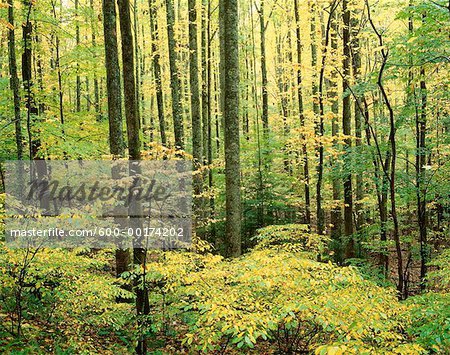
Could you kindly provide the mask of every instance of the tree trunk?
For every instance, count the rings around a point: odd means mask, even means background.
[[[352,28],[351,49],[352,47],[352,65],[354,82],[356,83],[360,80],[361,70],[361,66],[360,45],[358,36],[359,34],[358,21],[354,16],[351,22]],[[355,195],[356,201],[355,212],[356,216],[355,223],[356,232],[360,230],[364,221],[364,213],[360,202],[363,198],[363,176],[361,172],[356,173],[356,188]],[[357,154],[361,154],[362,140],[362,117],[358,101],[360,97],[356,96],[354,106],[354,114],[355,134],[356,138],[355,142]]]
[[[421,101],[420,116],[416,115],[416,147],[417,151],[416,156],[416,181],[417,197],[418,215],[419,235],[420,249],[421,265],[420,269],[421,287],[423,290],[426,285],[427,264],[429,261],[427,239],[427,204],[426,159],[427,149],[426,144],[427,122],[427,88],[425,78],[425,69],[421,67],[420,74],[420,87]]]
[[[351,103],[349,90],[350,70],[350,56],[351,52],[350,33],[350,11],[348,7],[348,0],[343,0],[343,58],[343,107],[342,118],[343,133],[346,137],[344,141],[344,150],[345,150],[343,171],[344,199],[344,235],[349,239],[345,251],[345,258],[352,258],[355,256],[354,247],[354,242],[352,237],[353,231],[353,204],[352,185],[351,162],[351,156],[350,152],[352,144],[351,133]]]
[[[262,92],[262,120],[264,136],[266,137],[268,133],[269,128],[268,113],[268,82],[267,75],[266,52],[265,36],[266,28],[264,10],[264,0],[261,0],[259,9],[260,35],[261,57]]]
[[[191,111],[192,133],[192,139],[193,159],[194,169],[197,170],[201,167],[203,154],[202,145],[202,132],[201,111],[201,107],[199,85],[198,54],[197,31],[197,15],[196,0],[188,0],[189,22],[189,77],[190,91]],[[202,188],[202,178],[201,174],[195,174],[193,179],[194,195],[200,195]],[[198,217],[200,213],[200,198],[194,196],[194,206]]]
[[[168,38],[169,58],[171,82],[172,100],[172,113],[174,125],[175,147],[180,150],[184,149],[184,135],[181,95],[180,96],[181,90],[176,61],[176,43],[174,33],[174,24],[175,20],[174,9],[172,0],[165,0],[166,6],[167,26]]]
[[[332,184],[332,193],[334,206],[331,212],[331,235],[334,245],[335,258],[337,262],[342,262],[342,243],[341,239],[342,229],[342,219],[341,196],[341,182],[337,177],[339,174],[340,168],[340,164],[333,159],[332,162],[333,175]],[[330,82],[330,90],[331,110],[333,114],[332,123],[332,138],[337,136],[339,132],[338,116],[339,112],[338,83],[337,73],[334,69]],[[338,17],[335,15],[332,21],[331,28],[331,47],[335,55],[337,55],[338,45]],[[338,149],[338,144],[335,138],[333,140],[333,145],[334,149]],[[335,60],[335,65],[338,63]]]
[[[108,107],[109,131],[109,140],[110,152],[114,159],[123,157],[125,153],[125,148],[123,135],[122,100],[118,51],[116,16],[115,0],[103,0],[103,23],[104,33],[105,57],[107,93]],[[131,259],[129,250],[116,249],[115,253],[116,273],[118,277],[124,272],[129,269]],[[119,172],[113,170],[112,174],[114,178],[120,178]]]
[[[77,61],[76,68],[76,112],[80,112],[81,110],[81,78],[79,74],[79,71],[80,67],[78,62]],[[76,49],[79,50],[80,42],[80,29],[78,20],[79,10],[79,0],[75,0],[75,23],[76,33],[75,37],[76,43]]]
[[[14,115],[15,137],[17,152],[17,159],[22,161],[23,157],[23,139],[21,121],[20,98],[20,91],[17,67],[17,64],[15,48],[15,34],[14,25],[15,21],[14,16],[14,9],[13,0],[8,0],[8,21],[12,26],[8,32],[8,49],[9,63],[10,83],[10,87],[12,91],[13,95],[14,109]]]
[[[141,159],[140,124],[139,120],[136,91],[134,52],[133,35],[131,25],[130,5],[129,0],[118,0],[118,6],[120,17],[120,24],[122,48],[123,75],[124,85],[124,100],[126,120],[128,143],[129,157],[130,161],[138,161]],[[143,281],[136,280],[135,284],[136,300],[136,310],[138,318],[138,326],[142,327],[144,322],[141,317],[149,314],[149,307],[148,292],[145,284],[145,275]],[[133,251],[133,264],[143,266],[145,274],[145,266],[147,250],[135,244]],[[143,355],[147,353],[147,341],[145,335],[141,332],[136,349],[136,354]],[[140,202],[135,201],[129,207],[130,215],[135,216],[142,216],[142,207]],[[142,228],[142,224],[139,218],[130,218],[129,226],[133,228]],[[130,176],[134,177],[141,173],[140,167],[130,163]]]
[[[160,61],[159,40],[159,35],[157,15],[157,9],[154,3],[154,0],[149,0],[149,11],[151,32],[152,52],[152,59],[154,75],[156,90],[156,96],[158,116],[159,127],[161,140],[161,144],[167,148],[166,127],[164,113],[164,107],[163,94],[161,82],[161,68]]]
[[[225,172],[226,194],[226,235],[225,239],[226,249],[226,255],[232,257],[238,257],[241,253],[241,194],[240,192],[241,186],[239,126],[239,33],[238,0],[221,0],[223,4],[225,17],[223,21],[224,49],[223,47],[225,77],[224,94],[224,99],[225,105],[224,109],[225,133]]]
[[[32,37],[33,27],[30,18],[33,2],[26,3],[28,8],[27,11],[27,17],[25,22],[22,26],[22,32],[24,47],[22,57],[22,79],[25,93],[27,112],[27,128],[30,159],[38,159],[38,152],[41,145],[39,136],[37,137],[33,137],[32,128],[38,114],[38,110],[36,106],[32,91],[32,87],[33,83],[32,78]]]
[[[301,129],[305,130],[305,122],[303,98],[303,86],[301,66],[302,66],[302,52],[301,31],[301,27],[298,3],[298,0],[294,0],[294,7],[296,26],[297,57],[297,81],[298,89],[297,87],[298,104],[300,124]],[[310,191],[309,163],[305,133],[301,134],[302,143],[303,165],[303,175],[305,199],[305,214],[304,223],[311,225],[311,214]]]

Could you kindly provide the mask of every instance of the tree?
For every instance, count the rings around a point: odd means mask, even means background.
[[[297,92],[300,126],[303,130],[305,127],[305,120],[303,98],[303,84],[301,66],[302,68],[302,56],[301,27],[298,0],[294,0],[294,9],[296,26],[297,58]],[[301,137],[302,142],[303,166],[304,194],[305,202],[305,223],[309,225],[311,224],[311,213],[310,190],[309,164],[308,157],[307,146],[305,140],[306,138],[304,133]]]
[[[197,15],[196,0],[188,0],[189,22],[189,74],[190,90],[191,110],[192,132],[192,145],[194,169],[199,170],[203,160],[202,137],[201,104],[200,100],[199,81],[198,59],[197,28]],[[201,193],[202,187],[202,178],[201,174],[196,174],[194,177],[194,192],[197,196]],[[194,200],[198,210],[200,206],[199,199],[194,199]]]
[[[347,238],[350,238],[347,246],[346,247],[346,258],[350,258],[354,257],[354,244],[352,236],[353,232],[353,195],[352,188],[351,159],[350,150],[352,145],[351,130],[351,99],[349,91],[349,84],[351,67],[350,64],[351,47],[350,36],[350,10],[348,7],[348,0],[343,0],[342,6],[343,6],[343,64],[343,103],[342,122],[343,134],[346,135],[344,148],[346,152],[344,159],[344,165],[343,169],[344,175],[343,179],[344,193],[344,233]]]
[[[130,161],[130,175],[134,180],[135,185],[139,183],[140,167],[136,162],[141,159],[140,124],[139,120],[136,91],[133,35],[131,25],[130,5],[129,0],[118,0],[118,6],[120,19],[120,23],[122,50],[123,76],[124,85],[124,99],[128,144],[128,153]],[[138,325],[142,326],[143,322],[142,317],[149,313],[149,307],[148,292],[145,282],[138,279],[135,280],[136,304],[136,310],[138,317]],[[129,207],[129,227],[142,230],[142,224],[140,218],[142,215],[142,207],[140,202],[133,199]],[[142,266],[146,264],[147,251],[143,246],[134,241],[133,256],[133,264]],[[136,349],[136,353],[140,355],[146,354],[147,350],[147,343],[145,334],[140,335]]]
[[[223,34],[224,38],[223,42],[224,82],[225,82],[223,95],[224,99],[225,147],[225,168],[226,202],[226,229],[225,244],[227,256],[235,257],[241,255],[241,187],[239,125],[239,29],[238,0],[221,0],[225,16],[223,23]]]
[[[115,0],[103,0],[102,6],[103,10],[103,21],[104,37],[105,55],[106,77],[107,89],[109,128],[109,141],[110,153],[115,157],[119,158],[125,156],[125,147],[123,135],[122,100],[118,47]],[[129,270],[130,258],[130,254],[128,250],[116,249],[115,253],[116,269],[116,275],[119,276],[124,272]],[[120,172],[113,170],[113,178],[120,178]]]
[[[20,90],[17,67],[16,55],[15,34],[14,25],[15,21],[13,0],[8,0],[8,20],[11,27],[8,31],[8,49],[9,63],[10,85],[13,94],[14,112],[14,116],[15,136],[17,152],[17,160],[23,160],[23,141],[21,121],[20,96]]]
[[[164,113],[164,109],[163,92],[162,90],[161,79],[160,50],[158,45],[159,41],[159,34],[157,14],[157,10],[153,0],[149,0],[149,8],[150,26],[152,55],[152,59],[155,82],[156,90],[156,94],[158,117],[160,134],[161,138],[161,144],[167,147],[166,128]]]
[[[172,113],[174,125],[175,143],[175,147],[178,149],[184,149],[184,133],[182,113],[181,95],[180,97],[181,90],[176,58],[176,48],[177,44],[175,40],[174,29],[175,17],[174,13],[173,0],[165,0],[166,5],[167,27],[167,32],[169,52],[170,76],[171,80],[172,104]]]

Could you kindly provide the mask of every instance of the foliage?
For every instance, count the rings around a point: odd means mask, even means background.
[[[384,353],[413,354],[422,352],[422,347],[411,343],[402,330],[409,322],[408,318],[402,319],[405,307],[396,300],[395,292],[378,286],[362,277],[355,267],[338,267],[330,263],[320,263],[310,259],[303,250],[276,248],[270,243],[277,240],[275,230],[281,231],[280,241],[284,238],[282,226],[271,226],[262,231],[261,243],[251,252],[236,260],[224,261],[219,257],[208,254],[203,256],[184,252],[161,252],[153,254],[145,272],[145,277],[151,291],[152,313],[150,322],[153,332],[164,332],[183,339],[182,344],[189,349],[206,352],[258,348],[273,348],[282,353],[309,352],[317,349],[317,353],[333,353],[334,349],[343,353],[370,353],[376,350]],[[284,232],[291,233],[295,241],[302,240],[296,233],[306,234],[304,227],[290,225],[285,228]],[[310,239],[310,246],[314,251],[324,241]]]
[[[409,315],[411,322],[407,329],[408,333],[416,338],[416,342],[431,353],[443,354],[450,349],[450,293],[436,293],[430,292],[422,295],[413,297],[408,300],[409,309]]]
[[[134,297],[129,292],[124,290],[108,273],[108,254],[101,252],[95,255],[90,255],[81,250],[75,251],[42,249],[44,250],[8,250],[3,243],[0,247],[0,296],[2,300],[0,304],[0,330],[1,336],[0,346],[10,350],[40,346],[33,351],[49,351],[56,348],[66,351],[95,353],[100,348],[104,348],[106,353],[124,350],[129,344],[121,339],[122,335],[127,334],[126,329],[132,326],[130,315],[130,304],[115,304],[115,297]],[[20,327],[22,336],[16,339]],[[37,345],[32,342],[35,337]],[[19,325],[19,317],[23,318]]]

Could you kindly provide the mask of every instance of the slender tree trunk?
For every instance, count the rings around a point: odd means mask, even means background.
[[[265,16],[264,11],[265,1],[261,0],[259,9],[260,35],[261,57],[261,64],[262,86],[262,118],[263,130],[265,137],[267,134],[269,129],[268,112],[268,81],[267,77],[266,44],[265,36],[266,30]]]
[[[343,0],[343,58],[343,93],[344,91],[342,119],[343,133],[346,137],[344,141],[344,148],[345,150],[343,171],[344,175],[343,179],[344,191],[344,234],[349,240],[346,246],[345,254],[346,258],[352,258],[355,256],[354,243],[352,236],[353,232],[353,202],[352,185],[351,162],[351,156],[350,152],[352,144],[351,133],[351,103],[349,90],[350,70],[350,56],[351,52],[350,33],[350,11],[348,7],[348,0]]]
[[[366,0],[366,4],[368,11],[368,18],[372,28],[378,38],[379,45],[382,49],[381,52],[382,60],[381,67],[378,74],[377,83],[381,93],[381,95],[389,113],[389,121],[390,131],[389,135],[390,155],[391,156],[390,160],[386,158],[386,163],[383,169],[387,179],[389,180],[389,185],[391,208],[391,213],[394,227],[393,230],[393,238],[395,243],[397,258],[397,266],[398,280],[397,289],[400,300],[408,297],[408,292],[404,278],[402,249],[401,244],[396,201],[396,181],[395,183],[396,171],[397,148],[396,141],[396,125],[394,113],[391,103],[387,95],[383,82],[383,77],[388,58],[388,53],[384,47],[384,42],[382,34],[377,30],[373,22],[368,1]],[[387,163],[389,163],[389,169]]]
[[[318,94],[319,108],[318,137],[322,138],[325,132],[324,129],[324,85],[325,67],[327,58],[330,35],[330,30],[334,12],[337,9],[336,0],[334,0],[330,6],[330,11],[325,30],[324,37],[325,41],[322,51],[321,65],[320,69]],[[323,142],[319,142],[318,152],[319,156],[319,159],[317,167],[317,182],[316,186],[317,210],[317,230],[319,234],[325,234],[325,219],[324,210],[322,206],[322,194],[324,154]]]
[[[302,65],[302,56],[301,27],[299,11],[298,0],[294,0],[294,7],[296,26],[297,57],[297,87],[298,104],[300,124],[301,129],[305,130],[305,122],[303,98],[303,84],[301,67]],[[305,216],[304,223],[311,225],[311,213],[310,190],[309,163],[306,140],[305,134],[301,133],[303,161],[303,175],[305,199]]]
[[[20,91],[18,75],[16,55],[15,48],[15,32],[14,28],[15,24],[14,11],[14,7],[13,0],[8,0],[8,21],[12,26],[8,32],[8,47],[9,63],[10,85],[13,94],[14,110],[14,116],[15,136],[17,152],[17,159],[22,161],[23,157],[23,139],[21,121],[20,96]]]
[[[198,54],[198,46],[197,39],[198,35],[197,30],[197,15],[196,0],[188,0],[189,22],[189,73],[190,93],[191,111],[192,133],[193,161],[195,171],[201,167],[203,154],[202,145],[202,132],[201,107],[199,85]],[[202,178],[201,174],[195,174],[193,183],[194,191],[194,195],[200,195],[202,188]],[[200,213],[200,198],[194,198],[194,206],[198,216]]]
[[[335,204],[331,212],[331,233],[334,243],[336,261],[341,262],[342,260],[342,247],[341,245],[342,223],[341,192],[341,182],[337,177],[339,174],[340,166],[338,162],[333,159],[332,164],[333,173],[332,190],[333,202]],[[336,137],[339,132],[338,116],[339,112],[338,83],[337,72],[333,70],[330,82],[330,92],[329,94],[331,102],[331,110],[333,114],[332,123],[332,137]],[[331,48],[335,56],[337,55],[338,45],[338,19],[336,15],[333,18],[331,25]],[[337,139],[333,138],[333,145],[334,149],[338,149]],[[337,59],[334,64],[337,65]]]
[[[32,128],[37,118],[38,112],[33,95],[32,90],[33,81],[32,80],[32,37],[33,27],[30,18],[33,3],[31,1],[25,3],[27,7],[27,15],[25,23],[22,26],[22,32],[24,47],[22,57],[22,78],[25,94],[27,113],[27,128],[29,148],[30,159],[38,159],[38,154],[41,144],[39,136],[37,137],[33,137]],[[34,132],[38,134],[40,132]]]
[[[164,114],[164,109],[163,92],[161,82],[161,67],[160,62],[159,39],[159,33],[157,15],[157,9],[154,3],[154,0],[149,0],[149,11],[150,19],[152,50],[152,59],[155,83],[156,87],[156,96],[159,126],[161,141],[162,146],[167,146],[166,129],[165,119]]]
[[[211,1],[208,1],[207,10],[207,81],[207,145],[208,143],[207,150],[208,178],[208,182],[209,192],[212,192],[214,186],[212,165],[213,161],[212,120],[212,94],[211,90],[212,70],[212,65],[211,40],[212,42],[211,33]],[[215,200],[212,194],[209,200],[210,214],[210,218],[214,220],[215,214]],[[213,222],[211,232],[211,237],[214,241],[216,234],[215,222],[214,224]]]
[[[356,83],[360,80],[361,70],[361,66],[360,45],[358,36],[359,34],[358,21],[354,16],[351,21],[352,29],[351,47],[352,49],[352,66],[354,83]],[[356,173],[356,187],[355,196],[356,200],[355,211],[356,215],[355,226],[356,231],[360,230],[364,221],[364,211],[362,211],[362,207],[360,202],[363,198],[363,176],[361,172]],[[361,154],[362,140],[362,118],[361,112],[358,106],[359,97],[355,97],[354,110],[354,114],[355,134],[356,138],[355,143],[357,154]]]
[[[239,31],[238,0],[221,0],[223,3],[225,17],[223,21],[224,49],[223,47],[225,76],[224,95],[225,109],[224,113],[225,129],[225,173],[226,195],[226,235],[225,239],[227,256],[235,257],[241,255],[241,194],[240,192],[241,186],[239,126]]]
[[[141,120],[141,111],[140,98],[141,94],[140,93],[141,89],[140,84],[140,67],[139,62],[140,52],[138,44],[139,42],[139,27],[138,8],[138,4],[137,0],[134,0],[133,7],[133,24],[134,46],[134,51],[135,59],[134,57],[135,65],[136,95],[137,111],[136,111],[140,129],[143,126]]]
[[[208,11],[208,4],[207,0],[202,0],[201,15],[201,59],[202,97],[202,136],[203,158],[203,164],[206,164],[208,159],[208,147],[207,149],[208,141],[208,107],[209,103],[208,92],[208,65],[209,59],[207,51],[208,45],[208,33],[209,19],[207,9]]]
[[[78,62],[77,61],[76,68],[76,112],[80,112],[81,110],[81,78],[79,74],[80,67]],[[77,49],[79,49],[80,43],[80,29],[78,20],[79,12],[79,0],[75,0],[75,20],[76,36],[75,34],[76,45]]]
[[[417,116],[418,120],[416,118],[416,145],[417,149],[416,158],[416,180],[418,215],[419,234],[421,265],[420,270],[421,284],[421,288],[424,289],[426,285],[427,264],[429,261],[427,239],[427,213],[426,162],[427,147],[426,146],[427,120],[427,88],[425,78],[425,69],[421,67],[420,74],[420,87],[421,101],[420,116]]]
[[[173,0],[165,0],[166,5],[167,25],[170,72],[171,82],[172,100],[172,113],[174,125],[175,145],[176,149],[184,149],[184,134],[182,108],[180,81],[178,75],[178,71],[176,61],[176,47],[177,45],[175,40],[174,29],[175,17],[174,13]]]
[[[99,84],[97,76],[96,71],[94,71],[94,80],[93,78],[94,86],[94,106],[96,114],[97,121],[101,121],[100,106]],[[95,15],[94,4],[93,0],[90,0],[90,5],[92,13],[93,11],[91,18],[91,27],[92,45],[94,49],[95,49],[97,45],[96,41],[97,33],[97,27],[95,23],[96,17]]]

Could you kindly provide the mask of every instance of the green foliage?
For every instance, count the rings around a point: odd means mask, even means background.
[[[431,353],[444,354],[450,349],[450,293],[434,293],[430,292],[422,295],[410,298],[407,303],[410,307],[409,315],[411,322],[407,330],[410,335],[416,338],[417,343],[421,345]]]
[[[112,276],[108,275],[108,254],[102,253],[95,255],[82,255],[80,251],[54,250],[47,249],[39,250],[9,250],[2,244],[0,248],[0,294],[3,300],[0,304],[0,331],[3,335],[0,346],[13,349],[29,348],[35,346],[27,340],[35,338],[41,347],[40,351],[47,351],[53,348],[59,348],[65,351],[81,353],[86,352],[95,353],[98,346],[111,350],[126,349],[127,344],[118,338],[127,328],[131,328],[130,305],[116,304],[115,297],[130,298],[132,294],[122,289]],[[23,336],[17,337],[19,329]],[[19,317],[23,317],[20,326]]]
[[[320,235],[310,232],[308,225],[289,224],[287,225],[280,225],[270,226],[263,228],[258,231],[258,235],[254,238],[258,243],[254,250],[268,249],[281,250],[295,252],[305,252],[310,254],[314,259],[320,255],[324,255],[327,245],[331,239],[325,235]]]
[[[307,237],[305,226],[289,225],[285,226],[273,226],[263,229],[258,238],[260,242],[254,250],[243,257],[232,261],[223,261],[220,257],[207,254],[203,256],[184,252],[162,252],[154,253],[145,271],[145,281],[151,291],[152,312],[151,319],[152,331],[183,339],[182,344],[193,351],[231,351],[246,352],[253,348],[273,349],[283,353],[307,352],[352,354],[373,353],[376,349],[378,353],[419,354],[423,350],[418,344],[412,344],[402,331],[408,323],[408,318],[401,317],[406,309],[396,298],[395,291],[380,287],[367,280],[353,267],[339,267],[329,263],[320,263],[309,259],[312,250],[314,255],[325,242],[313,235]],[[287,243],[286,249],[277,245],[281,240]],[[144,270],[137,270],[140,276]]]

